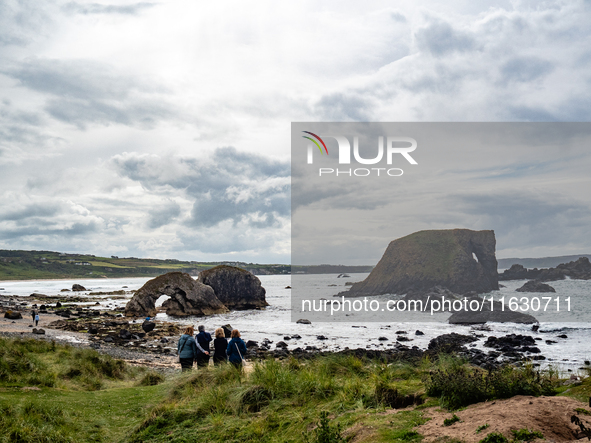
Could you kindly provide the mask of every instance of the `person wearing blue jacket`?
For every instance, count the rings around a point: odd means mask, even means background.
[[[194,330],[193,326],[189,326],[185,330],[183,335],[181,336],[177,345],[177,349],[181,366],[182,371],[191,370],[193,366],[193,362],[197,356],[197,345],[195,339],[193,338]]]
[[[211,334],[205,331],[205,326],[203,325],[198,326],[199,333],[195,337],[198,347],[198,351],[196,357],[198,367],[207,367],[209,364],[210,355],[209,350],[209,344],[212,340]]]
[[[227,347],[227,353],[229,362],[233,364],[235,367],[240,369],[242,366],[242,362],[247,351],[246,345],[244,341],[240,338],[240,334],[238,330],[234,329],[231,333],[231,339]]]

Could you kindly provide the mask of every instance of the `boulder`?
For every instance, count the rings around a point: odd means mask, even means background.
[[[428,349],[433,352],[438,353],[442,352],[444,353],[459,352],[465,350],[464,345],[478,340],[478,338],[472,336],[464,335],[456,333],[451,333],[439,336],[433,339],[429,342]]]
[[[495,301],[493,304],[493,309],[491,310],[490,302],[488,300],[483,306],[483,310],[474,312],[470,310],[458,311],[451,315],[447,321],[451,324],[463,324],[467,325],[476,324],[481,324],[489,322],[508,323],[516,323],[527,324],[538,323],[537,319],[531,315],[519,312],[511,311],[506,305],[504,311],[500,302]]]
[[[86,291],[87,289],[81,285],[79,284],[74,284],[72,287],[72,291]]]
[[[23,318],[21,313],[17,311],[6,311],[3,317],[11,320],[21,319]]]
[[[307,319],[300,319],[295,322],[298,324],[302,324],[311,325],[311,321]]]
[[[125,315],[138,317],[155,316],[157,312],[155,305],[156,300],[162,295],[167,295],[171,297],[162,304],[168,315],[177,316],[188,316],[192,315],[201,316],[228,312],[227,308],[216,296],[212,288],[200,282],[194,280],[189,274],[180,272],[171,272],[147,281],[140,289],[136,291],[132,298],[125,307]]]
[[[531,280],[527,282],[521,287],[515,290],[518,292],[534,292],[539,293],[552,292],[556,292],[554,288],[547,284],[535,280]]]
[[[265,299],[265,290],[261,285],[260,279],[250,272],[240,268],[224,265],[220,265],[199,273],[199,281],[204,284],[212,287],[217,298],[229,309],[238,310],[254,309],[269,306]]]
[[[92,326],[88,328],[88,332],[89,334],[93,334],[93,335],[98,333],[98,328],[94,326]]]
[[[393,241],[388,246],[380,261],[365,280],[352,285],[350,290],[338,294],[345,296],[366,296],[388,294],[406,294],[410,292],[423,293],[436,286],[441,286],[457,294],[464,294],[474,291],[480,293],[498,289],[497,261],[495,254],[496,241],[493,230],[475,231],[464,229],[453,229],[451,230],[435,230],[421,231]]]
[[[39,329],[35,328],[33,328],[32,331],[33,334],[41,335],[45,335],[45,330],[40,328]]]
[[[142,329],[143,329],[145,333],[151,332],[155,328],[156,324],[153,322],[148,321],[144,321],[142,324]]]
[[[119,336],[121,339],[128,340],[132,338],[132,334],[126,329],[121,329],[119,332]]]
[[[224,330],[224,334],[225,338],[229,338],[231,337],[231,333],[234,328],[229,324],[225,325],[224,324],[221,328]]]

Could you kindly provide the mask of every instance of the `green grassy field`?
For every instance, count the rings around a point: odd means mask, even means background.
[[[261,264],[234,262],[210,262],[182,261],[171,259],[144,259],[132,257],[123,258],[113,257],[109,258],[82,254],[66,254],[50,251],[24,251],[0,250],[0,281],[16,280],[75,278],[96,278],[151,277],[174,271],[185,272],[196,276],[200,271],[211,268],[220,264],[229,264],[243,268],[255,273],[288,274],[292,271],[290,265]]]
[[[559,386],[556,373],[535,371],[531,365],[488,372],[472,366],[454,356],[441,356],[434,361],[424,359],[412,362],[386,362],[343,355],[322,356],[309,360],[266,361],[255,364],[252,371],[243,374],[229,365],[163,377],[157,373],[133,367],[92,350],[83,350],[36,340],[0,339],[0,441],[39,442],[339,442],[351,440],[367,442],[419,442],[422,438],[413,428],[426,421],[422,410],[429,406],[447,407],[453,410],[484,399],[505,398],[519,394],[552,395],[568,389]],[[591,390],[591,384],[588,378],[581,386],[567,390],[567,394],[584,400]],[[392,407],[411,406],[396,414],[389,413]],[[463,395],[449,397],[461,386]]]

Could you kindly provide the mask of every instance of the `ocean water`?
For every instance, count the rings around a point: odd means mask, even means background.
[[[222,325],[229,324],[238,329],[245,340],[262,341],[265,337],[273,342],[273,348],[278,341],[286,341],[290,350],[299,347],[314,346],[320,349],[333,350],[351,348],[386,349],[393,346],[397,337],[396,331],[407,331],[406,336],[413,340],[403,344],[426,349],[430,340],[442,334],[454,332],[465,334],[474,332],[471,326],[450,325],[446,321],[450,314],[439,314],[435,320],[428,315],[423,322],[418,316],[417,321],[393,323],[358,321],[353,313],[346,321],[315,322],[310,325],[292,323],[291,290],[285,287],[291,285],[291,275],[258,276],[266,290],[266,297],[270,306],[262,310],[238,311],[206,317],[169,318],[165,313],[159,313],[156,318],[186,325],[205,325],[210,332]],[[483,345],[489,335],[501,336],[512,333],[531,335],[543,339],[536,344],[547,358],[545,364],[551,364],[564,371],[570,369],[576,373],[586,359],[591,361],[591,281],[569,280],[549,282],[556,290],[556,294],[527,294],[515,292],[526,280],[501,282],[505,287],[486,295],[499,299],[505,296],[506,304],[511,297],[561,297],[562,309],[566,309],[565,298],[570,297],[571,311],[557,315],[553,304],[547,312],[529,312],[540,321],[540,330],[536,333],[531,331],[531,325],[489,323],[490,331],[474,331],[482,337],[471,345],[486,350]],[[124,278],[117,279],[10,281],[0,282],[0,294],[25,296],[35,293],[50,295],[73,295],[84,297],[91,292],[106,292],[124,289],[131,290],[140,288],[150,278]],[[344,281],[361,281],[368,274],[350,274],[350,279],[337,278],[337,274],[324,274],[310,279],[310,293],[314,298],[329,297],[346,289]],[[124,299],[111,296],[101,296],[101,309],[124,307],[131,295],[126,295]],[[74,283],[82,284],[88,291],[76,293],[60,293],[62,288],[71,288]],[[301,339],[284,340],[284,336],[289,336],[299,334]],[[318,340],[318,335],[324,335],[328,340]],[[414,335],[418,329],[426,335]],[[379,341],[378,337],[387,337],[388,341]],[[546,344],[546,340],[553,340],[557,344]],[[556,338],[565,333],[568,338]],[[81,304],[94,305],[95,301]],[[305,318],[305,313],[301,313],[301,318]]]

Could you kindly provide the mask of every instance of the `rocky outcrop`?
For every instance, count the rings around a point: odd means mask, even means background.
[[[82,291],[86,291],[86,288],[79,284],[74,284],[72,287],[72,291],[76,291],[77,292]]]
[[[454,229],[452,230],[441,230],[421,231],[393,241],[389,245],[380,261],[365,280],[354,284],[349,291],[338,294],[345,296],[359,296],[389,294],[405,294],[409,292],[424,292],[437,285],[442,286],[457,294],[464,294],[475,291],[480,293],[498,289],[497,261],[495,255],[496,242],[493,230],[475,231],[464,229]]]
[[[162,304],[168,315],[179,316],[187,316],[192,315],[201,316],[227,312],[228,308],[216,297],[213,288],[195,280],[189,274],[178,272],[171,272],[152,279],[138,290],[127,304],[125,310],[125,316],[155,316],[157,312],[155,305],[156,300],[162,295],[167,295],[171,297]]]
[[[579,259],[568,263],[560,264],[554,268],[542,269],[527,269],[516,263],[499,275],[499,280],[507,280],[534,279],[540,281],[555,281],[567,278],[588,280],[591,279],[591,263],[587,257],[580,257]]]
[[[213,290],[217,298],[228,308],[234,310],[239,310],[254,309],[268,306],[265,297],[266,290],[261,286],[260,279],[248,271],[233,266],[220,265],[208,270],[202,271],[199,275],[199,281],[203,284],[210,286]]]
[[[521,287],[515,290],[518,292],[533,292],[537,293],[556,292],[554,288],[547,284],[535,280],[531,280],[527,282]]]
[[[520,264],[514,264],[508,269],[507,269],[502,273],[498,276],[499,281],[515,280],[532,279],[536,279],[542,271],[536,268],[532,269],[528,269]]]
[[[561,264],[554,268],[545,269],[538,275],[537,280],[542,281],[552,281],[561,280],[567,278],[588,280],[591,279],[591,263],[587,257],[580,257],[579,259],[565,264]]]

